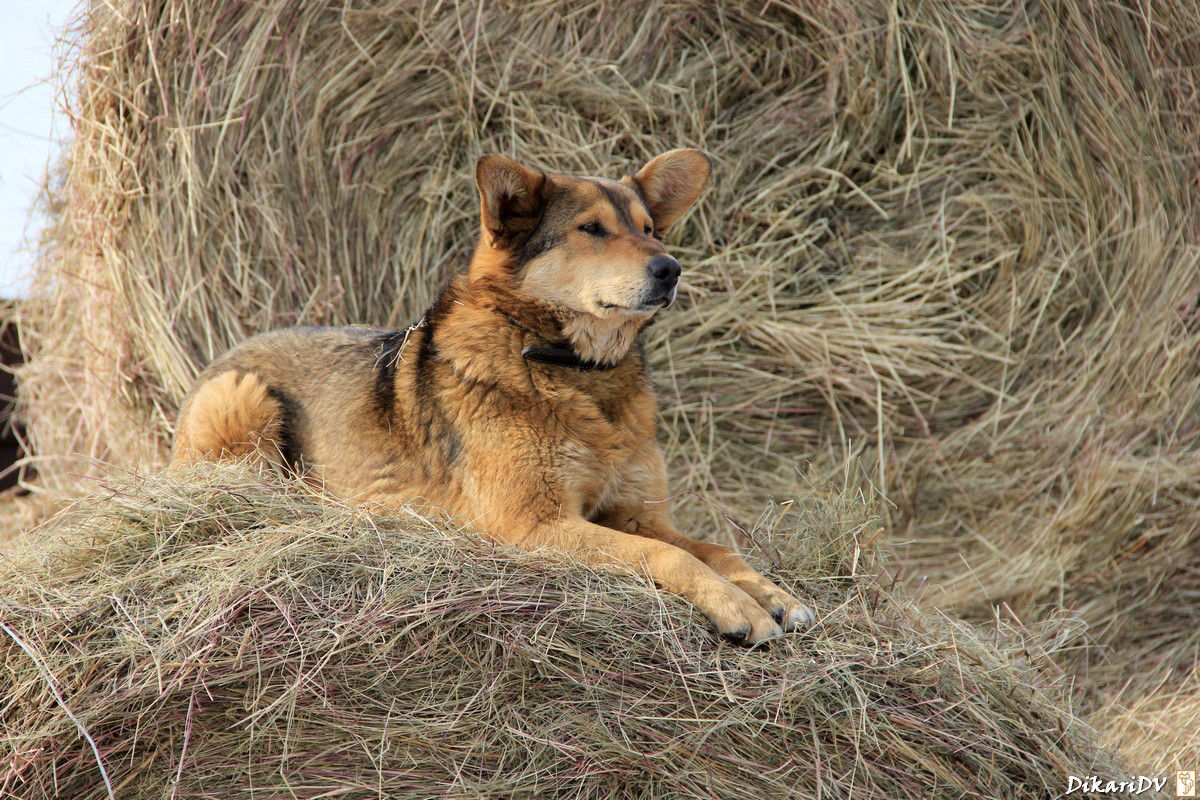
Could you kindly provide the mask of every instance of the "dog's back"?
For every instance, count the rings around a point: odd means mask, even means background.
[[[294,328],[257,335],[212,362],[201,374],[179,415],[172,464],[183,464],[202,459],[252,457],[273,465],[299,468],[321,464],[320,479],[353,496],[365,493],[354,475],[364,463],[396,458],[395,440],[402,434],[403,414],[397,412],[393,386],[410,330],[392,331],[352,326],[336,328]]]

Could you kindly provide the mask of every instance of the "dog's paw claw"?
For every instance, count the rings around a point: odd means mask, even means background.
[[[791,631],[803,627],[810,627],[816,620],[816,616],[814,611],[806,606],[793,606],[787,613],[785,620],[780,620],[780,623],[785,630]]]
[[[749,636],[751,631],[751,626],[747,625],[735,629],[721,632],[722,637],[735,644],[743,644]]]
[[[751,626],[744,626],[731,631],[722,632],[722,636],[729,641],[738,645],[753,648],[764,644],[769,640],[780,636],[784,633],[781,625],[775,624],[768,627],[764,633],[756,633]]]

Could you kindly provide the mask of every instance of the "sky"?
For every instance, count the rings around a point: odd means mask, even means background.
[[[44,220],[30,213],[47,169],[56,160],[69,131],[69,123],[55,108],[55,87],[47,80],[53,69],[54,42],[78,0],[0,0],[0,128],[0,297],[15,297],[23,293],[33,257],[32,248]]]

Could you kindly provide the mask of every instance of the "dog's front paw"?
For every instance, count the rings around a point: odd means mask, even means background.
[[[722,580],[696,600],[696,604],[723,637],[735,643],[746,646],[755,646],[783,633],[782,627],[755,599],[731,583]]]
[[[785,631],[793,631],[809,627],[816,621],[816,615],[812,608],[763,577],[756,574],[752,576],[734,579],[732,583],[754,599],[777,623]]]

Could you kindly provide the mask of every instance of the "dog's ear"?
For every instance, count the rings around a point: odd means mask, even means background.
[[[709,179],[711,172],[711,161],[707,155],[696,149],[676,149],[658,156],[649,162],[632,178],[640,188],[657,231],[664,232],[694,204]]]
[[[485,155],[476,161],[475,178],[480,197],[482,222],[484,231],[493,246],[501,246],[511,243],[518,235],[535,227],[540,218],[544,202],[545,174],[529,169],[503,155]]]

